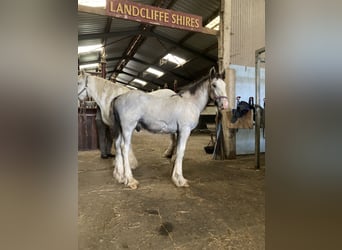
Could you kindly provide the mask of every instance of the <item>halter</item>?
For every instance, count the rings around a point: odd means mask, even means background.
[[[85,86],[78,94],[78,98],[80,101],[81,103],[82,101],[79,97],[85,90],[86,92],[86,97],[88,98],[89,97],[88,94],[87,90],[88,78],[89,75],[86,76]]]
[[[228,97],[226,96],[218,96],[214,98],[214,101],[218,100],[219,98],[219,100],[222,99],[227,99],[228,101]]]

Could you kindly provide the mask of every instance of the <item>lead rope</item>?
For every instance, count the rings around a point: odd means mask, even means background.
[[[229,99],[225,96],[214,96],[214,101],[218,111],[217,116],[216,134],[216,140],[214,144],[214,147],[212,155],[212,159],[216,159],[217,152],[218,148],[218,143],[221,143],[220,138],[220,136],[222,128],[222,116],[217,105],[218,104],[217,100],[222,98],[226,98]],[[208,94],[210,99],[212,99],[210,95],[212,81],[209,77],[209,83]],[[220,146],[221,156],[222,159],[222,143]]]
[[[223,145],[220,136],[222,132],[222,115],[219,110],[218,111],[218,118],[216,132],[216,141],[214,145],[214,151],[213,149],[212,159],[216,159],[217,152],[218,148],[220,151],[220,155],[221,159],[224,159]],[[214,96],[214,100],[213,101],[215,102],[217,109],[219,109],[218,108],[217,104],[218,104],[217,100],[223,99],[227,99],[228,101],[228,97],[226,96]],[[209,77],[209,81],[208,94],[210,99],[212,99],[210,95],[212,81]],[[219,148],[218,147],[218,143],[220,143]]]

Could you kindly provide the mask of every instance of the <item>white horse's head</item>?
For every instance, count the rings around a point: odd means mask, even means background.
[[[226,90],[226,84],[223,80],[225,77],[225,73],[221,74],[217,73],[214,67],[210,70],[209,76],[210,88],[209,94],[211,99],[215,102],[219,109],[223,110],[224,109],[228,109],[228,100]]]
[[[86,100],[87,97],[88,99],[88,89],[87,91],[88,85],[88,77],[91,75],[82,70],[78,76],[78,98],[80,101],[81,102]]]

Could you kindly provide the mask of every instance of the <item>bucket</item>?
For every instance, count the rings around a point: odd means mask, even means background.
[[[209,135],[211,136],[211,138],[207,146],[204,147],[204,149],[207,154],[213,154],[215,147],[215,141],[214,136],[213,134]]]

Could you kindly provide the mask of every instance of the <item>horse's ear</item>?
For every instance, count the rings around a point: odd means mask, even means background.
[[[220,75],[220,76],[224,81],[225,77],[225,73],[226,71],[224,69],[223,71]]]
[[[216,70],[214,66],[210,69],[209,73],[209,77],[210,81],[216,77]]]

